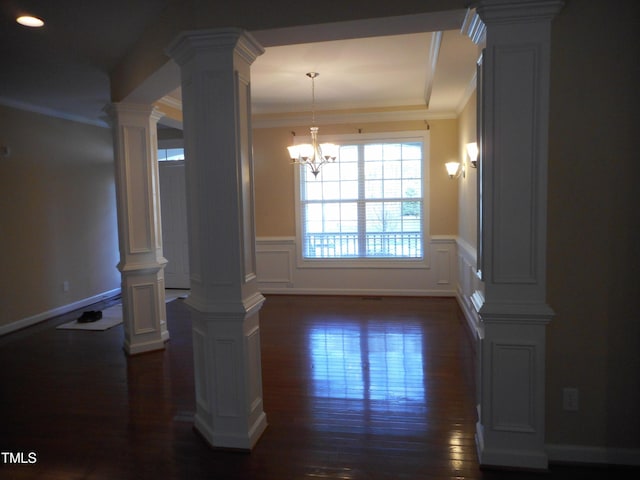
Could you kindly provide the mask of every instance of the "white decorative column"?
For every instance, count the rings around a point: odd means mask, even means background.
[[[196,404],[195,427],[212,446],[248,450],[252,448],[267,426],[262,397],[259,314],[264,298],[257,289],[254,218],[253,169],[251,130],[250,65],[264,50],[251,36],[238,29],[221,29],[183,33],[168,47],[168,53],[181,67],[186,164],[191,293],[187,301],[192,310]]]
[[[120,261],[118,265],[122,278],[123,321],[125,334],[124,351],[130,355],[161,349],[169,338],[166,322],[164,271],[167,260],[163,257],[159,183],[157,156],[157,121],[162,115],[153,106],[122,103],[115,103],[110,108],[114,126],[117,208]]]
[[[478,302],[482,337],[480,342],[479,415],[477,439],[480,464],[488,466],[547,469],[548,461],[545,449],[545,330],[554,313],[546,302],[546,211],[550,29],[552,19],[564,4],[556,0],[517,1],[511,0],[479,0],[473,4],[477,16],[471,23],[472,34],[486,42],[481,69],[479,100],[482,106],[479,120],[482,149],[480,164],[480,217],[481,226],[479,259],[485,298]]]

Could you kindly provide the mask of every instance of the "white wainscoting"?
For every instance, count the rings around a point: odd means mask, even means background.
[[[256,242],[258,285],[261,292],[268,294],[386,295],[409,296],[455,296],[457,282],[456,255],[456,240],[454,236],[432,236],[427,246],[428,257],[427,266],[423,268],[405,268],[399,261],[397,267],[386,264],[384,268],[368,267],[307,267],[297,261],[297,246],[295,237],[258,237]]]
[[[476,265],[477,252],[475,248],[461,238],[457,238],[457,276],[458,280],[457,291],[457,297],[460,305],[463,311],[471,332],[475,340],[478,341],[482,338],[482,328],[478,314],[478,310],[482,303],[483,291],[482,282],[479,278]]]

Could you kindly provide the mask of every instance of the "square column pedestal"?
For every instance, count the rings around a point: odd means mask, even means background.
[[[258,312],[264,300],[261,295],[256,295],[252,302],[235,312],[201,312],[192,306],[194,363],[196,391],[196,404],[195,427],[212,446],[248,450],[253,447],[267,426],[266,416],[263,410],[262,395],[260,335]]]

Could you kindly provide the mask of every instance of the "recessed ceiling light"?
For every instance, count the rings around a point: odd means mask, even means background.
[[[21,16],[16,19],[16,21],[20,24],[24,26],[35,28],[38,28],[44,26],[44,21],[39,18],[33,16],[29,16],[25,15],[26,16]]]

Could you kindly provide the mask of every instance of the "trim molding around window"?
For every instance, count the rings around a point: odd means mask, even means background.
[[[429,208],[427,200],[429,196],[429,131],[405,131],[403,132],[392,132],[345,135],[322,135],[322,141],[334,143],[343,146],[354,146],[353,150],[363,153],[363,145],[421,143],[422,149],[421,177],[419,181],[421,188],[420,205],[411,205],[415,202],[407,201],[406,192],[401,192],[396,199],[394,195],[382,194],[380,198],[368,198],[364,192],[364,176],[362,162],[360,159],[357,201],[354,194],[347,194],[350,198],[345,202],[341,192],[338,198],[327,203],[347,209],[356,209],[355,204],[359,202],[357,220],[352,212],[353,230],[361,237],[353,242],[361,242],[359,247],[342,246],[343,249],[362,248],[363,225],[367,223],[364,211],[368,200],[370,204],[393,203],[395,208],[419,208],[422,213],[418,222],[420,227],[419,238],[405,241],[404,251],[411,252],[406,256],[387,256],[375,257],[357,254],[340,256],[333,258],[310,258],[304,255],[305,244],[303,235],[304,225],[303,205],[313,203],[313,201],[302,199],[303,187],[302,182],[307,174],[300,171],[306,166],[296,166],[294,174],[297,266],[303,268],[428,268]],[[330,164],[322,167],[318,179],[321,183],[325,170],[337,166]],[[388,232],[389,228],[383,227],[380,234],[372,235],[385,237],[384,232]],[[310,140],[302,137],[296,141],[306,142]],[[407,241],[416,243],[406,246]],[[397,220],[404,225],[402,217]],[[346,238],[339,240],[343,243],[347,242]],[[347,185],[341,185],[342,192]],[[403,226],[397,230],[405,231]],[[389,240],[382,238],[383,242]],[[355,223],[359,224],[356,228]]]

